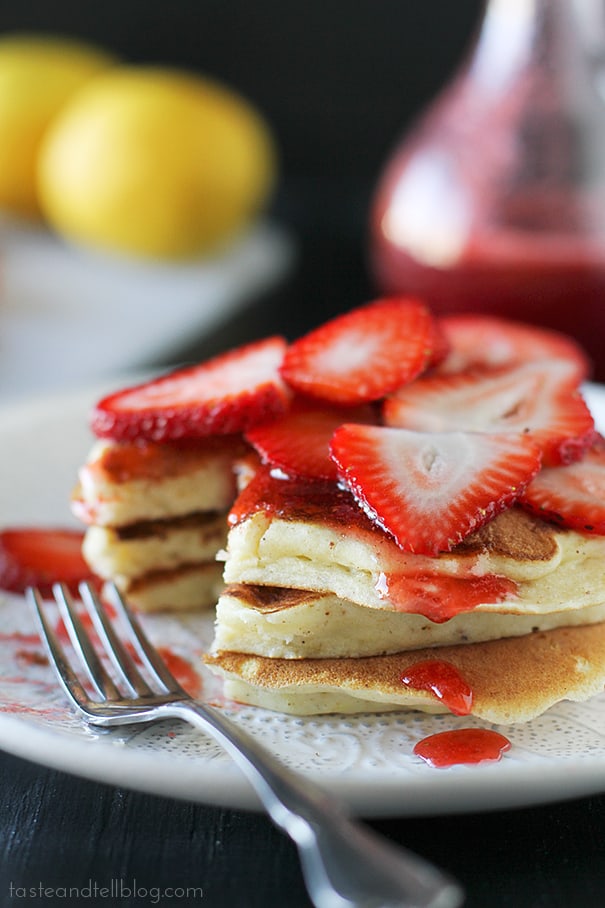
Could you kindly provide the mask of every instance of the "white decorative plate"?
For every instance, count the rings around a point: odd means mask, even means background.
[[[355,812],[368,816],[433,814],[517,806],[605,791],[605,693],[585,704],[563,703],[529,724],[499,729],[513,745],[498,763],[433,769],[412,754],[414,742],[437,731],[480,724],[466,718],[399,713],[382,716],[292,718],[249,707],[229,708],[232,718],[294,768],[342,796]],[[216,744],[182,724],[165,723],[153,727],[99,732],[89,730],[71,713],[49,667],[37,658],[42,648],[33,634],[33,621],[21,596],[0,595],[0,748],[48,766],[97,780],[156,793],[236,808],[256,807],[257,801],[245,779]],[[76,471],[91,444],[86,425],[87,409],[106,388],[0,409],[0,447],[1,455],[0,512],[2,525],[72,525],[68,502]],[[212,636],[211,619],[155,617],[146,621],[150,635],[199,671],[202,694],[214,701],[218,695],[215,682],[200,668],[199,655]],[[600,425],[605,425],[605,388],[589,387],[586,394]]]

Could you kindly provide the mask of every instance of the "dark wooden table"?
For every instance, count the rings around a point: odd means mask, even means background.
[[[77,778],[0,753],[0,905],[115,906],[203,906],[207,908],[297,908],[309,905],[294,848],[263,815],[203,806],[116,788]],[[491,811],[452,816],[373,820],[372,827],[450,870],[466,888],[468,908],[602,908],[605,904],[605,795],[566,801],[563,789],[560,802],[526,809]],[[304,188],[277,201],[277,215],[291,224],[301,240],[299,264],[287,282],[236,321],[209,338],[191,340],[190,348],[172,355],[179,360],[199,358],[239,342],[276,331],[293,337],[327,316],[368,299],[373,292],[364,267],[362,230],[365,196],[335,186]]]
[[[118,789],[70,777],[9,756],[0,757],[0,846],[1,850],[0,905],[40,904],[52,906],[152,905],[213,908],[303,908],[309,906],[294,847],[261,815],[211,808]],[[374,828],[451,870],[466,887],[468,908],[601,908],[605,903],[605,797],[595,797],[537,808],[434,818],[418,818],[372,822]],[[87,897],[87,887],[112,887],[124,892],[123,897]],[[169,891],[201,886],[204,897],[167,897]],[[62,887],[79,889],[82,897],[63,898]],[[40,897],[40,887],[56,889],[56,896]],[[21,894],[26,886],[37,892],[28,899]]]

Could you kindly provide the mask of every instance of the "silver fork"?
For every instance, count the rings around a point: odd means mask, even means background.
[[[88,583],[80,586],[80,596],[92,620],[99,642],[115,669],[115,680],[108,672],[80,618],[73,598],[63,585],[54,586],[54,596],[73,647],[81,664],[76,670],[45,613],[44,599],[36,588],[28,591],[50,659],[70,701],[89,724],[107,727],[135,723],[147,723],[168,718],[184,720],[210,734],[226,750],[247,777],[274,823],[290,836],[297,845],[308,893],[316,908],[456,908],[464,898],[458,884],[440,870],[410,852],[397,847],[347,816],[343,806],[319,787],[286,769],[277,759],[215,709],[191,698],[173,677],[116,588],[112,589],[111,597],[117,616],[147,674],[143,674],[116,631],[102,602]],[[86,682],[97,693],[93,699],[85,690]]]

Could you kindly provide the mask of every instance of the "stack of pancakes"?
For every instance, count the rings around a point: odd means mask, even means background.
[[[83,553],[96,574],[114,582],[133,605],[143,611],[202,610],[217,605],[214,643],[205,663],[224,679],[226,695],[235,700],[293,714],[345,713],[413,708],[433,712],[448,711],[434,690],[416,689],[401,681],[411,666],[428,661],[453,666],[473,691],[472,714],[496,724],[527,721],[561,699],[588,699],[605,687],[605,537],[561,529],[515,507],[509,508],[449,552],[435,558],[403,552],[336,482],[285,478],[261,465],[240,440],[230,436],[189,442],[97,441],[80,471],[72,509],[87,525]]]
[[[605,508],[591,509],[605,497],[605,441],[597,441],[593,421],[578,389],[589,368],[580,350],[550,333],[513,324],[432,320],[418,300],[386,299],[343,315],[288,347],[282,338],[269,338],[105,398],[94,409],[91,425],[98,440],[80,474],[73,509],[87,524],[83,553],[95,573],[115,582],[131,603],[143,611],[201,609],[217,603],[214,645],[205,660],[209,669],[225,679],[225,695],[236,700],[294,714],[412,709],[453,712],[450,684],[466,687],[463,712],[497,724],[529,720],[562,699],[584,700],[605,687]],[[543,468],[555,472],[584,459],[585,470],[556,486],[554,503],[526,496]],[[466,439],[464,461],[450,444],[427,494],[424,480],[437,458],[432,440],[427,466],[421,433]],[[411,391],[413,418],[393,395]],[[464,362],[452,375],[447,369],[450,354]],[[492,436],[477,454],[476,435]],[[488,328],[487,350],[476,352]]]
[[[285,479],[260,466],[231,509],[224,578],[227,586],[218,600],[215,640],[206,664],[225,678],[225,694],[235,700],[293,714],[411,709],[448,711],[435,690],[414,689],[401,680],[412,665],[429,660],[454,666],[473,692],[472,714],[494,723],[527,721],[561,699],[584,700],[603,690],[605,682],[605,592],[605,538],[557,528],[513,506],[450,551],[436,558],[403,552],[388,535],[358,507],[349,493],[331,482]]]
[[[113,581],[133,605],[143,611],[172,611],[213,607],[222,586],[222,567],[216,560],[217,551],[224,546],[227,532],[226,513],[236,495],[232,461],[242,446],[239,440],[227,437],[185,442],[156,443],[141,440],[134,442],[97,441],[79,473],[79,482],[72,501],[72,509],[87,525],[83,549],[85,558],[98,576]]]

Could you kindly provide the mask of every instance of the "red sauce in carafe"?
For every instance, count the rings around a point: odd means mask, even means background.
[[[431,659],[417,662],[405,670],[401,677],[401,681],[405,686],[418,690],[429,691],[453,713],[457,715],[468,715],[471,711],[473,700],[473,691],[455,666],[445,661],[437,659]]]
[[[484,762],[500,760],[502,754],[510,749],[511,743],[506,737],[490,729],[474,728],[464,728],[438,733],[427,737],[416,744],[413,750],[414,754],[420,757],[433,767],[442,768],[463,764],[476,764]]]
[[[528,231],[472,239],[465,253],[455,264],[443,269],[421,263],[404,249],[388,245],[384,238],[379,265],[381,285],[390,292],[406,290],[430,301],[431,306],[441,314],[461,311],[487,313],[549,326],[576,337],[591,354],[596,363],[601,364],[600,379],[605,375],[599,340],[605,332],[605,310],[603,306],[605,291],[605,254],[602,248],[596,253],[565,237],[543,238]]]

